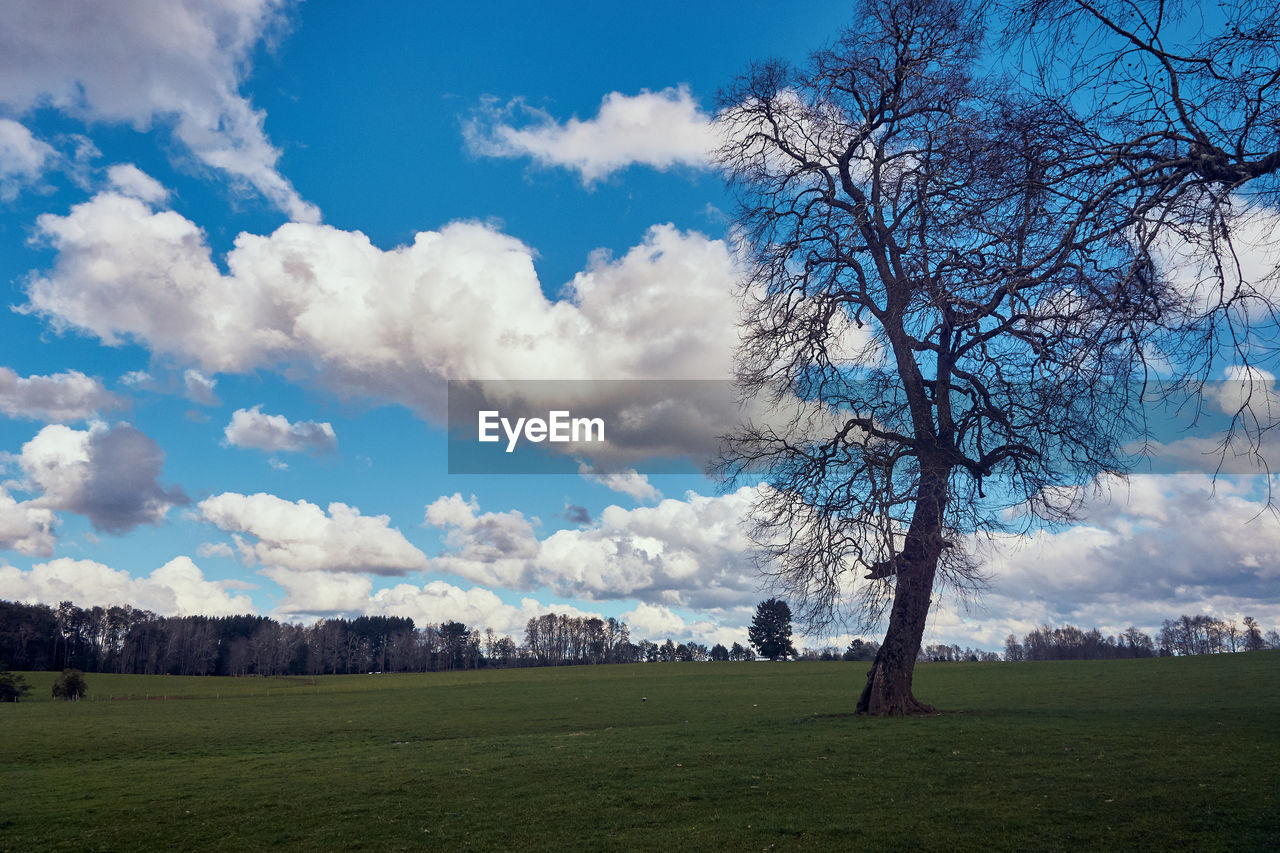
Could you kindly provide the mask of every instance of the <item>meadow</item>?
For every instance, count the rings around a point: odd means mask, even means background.
[[[1083,662],[921,664],[916,694],[947,713],[917,719],[867,719],[850,715],[866,663],[690,663],[305,678],[240,678],[86,675],[90,697],[76,704],[50,701],[53,673],[24,673],[34,692],[24,703],[0,705],[0,850],[412,850],[446,848],[518,850],[1280,850],[1280,651],[1190,658]]]

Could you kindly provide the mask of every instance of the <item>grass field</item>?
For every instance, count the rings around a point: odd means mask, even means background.
[[[27,702],[0,706],[0,850],[408,850],[453,847],[520,850],[1280,850],[1280,651],[1141,661],[923,665],[917,669],[917,696],[950,712],[937,717],[883,721],[850,716],[866,663],[661,664],[436,674],[233,679],[87,675],[91,699],[74,704],[48,701],[53,673],[26,673],[35,691]]]

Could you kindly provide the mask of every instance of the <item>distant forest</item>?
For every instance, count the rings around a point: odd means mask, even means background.
[[[1005,643],[1004,660],[1034,660],[1132,658],[1160,656],[1217,654],[1280,648],[1280,637],[1274,629],[1265,633],[1253,617],[1245,617],[1242,624],[1206,615],[1184,616],[1165,620],[1155,638],[1131,626],[1118,637],[1104,636],[1097,630],[1084,631],[1074,626],[1055,628],[1045,626],[1029,633],[1019,642],[1016,636],[1010,634]]]
[[[549,613],[529,620],[522,642],[456,621],[417,627],[412,619],[392,616],[323,619],[305,627],[255,615],[167,617],[127,606],[81,608],[68,601],[56,607],[0,601],[0,670],[64,670],[142,674],[261,676],[452,670],[480,668],[678,661],[755,660],[755,652],[741,645],[632,641],[625,621]],[[1155,639],[1133,627],[1114,638],[1072,626],[1036,629],[1020,640],[1011,634],[1002,654],[952,645],[930,645],[921,649],[921,661],[1100,659],[1224,653],[1280,647],[1280,637],[1246,617],[1243,625],[1202,615],[1166,620]],[[879,644],[855,638],[847,648],[806,649],[797,657],[814,660],[871,660]]]
[[[0,601],[0,669],[35,670],[78,669],[87,672],[192,675],[304,675],[473,669],[483,667],[544,666],[665,661],[754,660],[754,652],[735,642],[731,648],[693,643],[631,641],[629,628],[624,621],[549,613],[529,620],[522,642],[456,621],[418,627],[411,618],[388,616],[322,619],[311,625],[290,624],[255,615],[217,617],[195,616],[166,617],[127,606],[81,608],[68,601],[56,607]]]

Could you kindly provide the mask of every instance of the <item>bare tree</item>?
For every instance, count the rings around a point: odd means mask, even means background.
[[[1253,617],[1247,616],[1244,619],[1244,636],[1243,643],[1246,651],[1254,651],[1262,649],[1266,647],[1266,643],[1263,638],[1263,634],[1256,620]]]
[[[809,627],[888,620],[887,632],[858,701],[858,711],[882,716],[933,712],[911,694],[913,670],[935,591],[942,583],[977,592],[985,581],[965,543],[1000,524],[1003,509],[1019,507],[1022,519],[1070,519],[1091,480],[1129,467],[1128,442],[1144,435],[1143,404],[1155,388],[1196,394],[1226,354],[1239,367],[1259,357],[1253,332],[1273,321],[1265,282],[1250,282],[1230,264],[1233,229],[1252,189],[1272,190],[1280,162],[1276,14],[1256,6],[1234,10],[1218,36],[1192,36],[1175,47],[1170,3],[1034,0],[985,27],[982,4],[960,0],[865,0],[852,27],[801,70],[778,63],[757,64],[722,95],[720,164],[741,199],[737,222],[749,267],[737,378],[745,397],[768,401],[789,415],[743,426],[727,443],[720,471],[730,480],[765,478],[752,514],[763,567]],[[1173,275],[1164,259],[1175,250],[1193,261],[1194,281]],[[1000,72],[989,48],[1001,34],[1009,68]],[[1236,426],[1265,428],[1242,410]]]

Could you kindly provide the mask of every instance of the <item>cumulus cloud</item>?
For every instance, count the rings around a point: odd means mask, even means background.
[[[555,301],[546,299],[534,269],[532,249],[488,225],[461,221],[416,236],[412,244],[383,252],[361,233],[290,222],[267,237],[242,233],[226,258],[226,275],[214,263],[204,235],[195,224],[170,210],[156,210],[140,199],[108,191],[72,208],[68,216],[44,215],[37,220],[36,239],[58,251],[53,268],[28,280],[26,312],[43,315],[59,330],[76,329],[112,345],[133,340],[164,356],[211,374],[297,366],[340,394],[395,401],[432,416],[443,414],[445,378],[534,379],[626,378],[693,379],[729,378],[736,337],[735,267],[725,243],[667,225],[652,227],[640,244],[618,258],[598,251]]]
[[[562,123],[543,110],[529,106],[522,98],[501,106],[493,100],[481,106],[464,125],[464,137],[470,151],[480,156],[515,158],[528,157],[543,165],[564,167],[578,172],[584,184],[588,185],[636,163],[663,170],[678,166],[708,168],[710,152],[719,144],[713,121],[700,107],[685,85],[654,92],[643,90],[637,96],[613,92],[604,97],[595,117],[583,121],[575,116]]]
[[[57,159],[57,152],[48,144],[35,138],[25,126],[11,119],[0,118],[0,201],[10,201],[17,197],[20,190],[39,181],[49,165]]]
[[[1082,523],[988,542],[978,551],[984,570],[994,575],[993,588],[967,609],[951,597],[931,615],[926,640],[999,649],[1008,633],[1023,634],[1039,625],[1073,623],[1115,634],[1132,625],[1155,631],[1163,619],[1200,611],[1238,619],[1250,614],[1270,625],[1280,622],[1280,522],[1266,510],[1265,484],[1257,478],[1213,478],[1203,475],[1134,475],[1126,481],[1109,481],[1101,494],[1085,490]],[[689,496],[635,509],[608,506],[591,527],[542,534],[518,512],[483,512],[475,500],[456,495],[435,501],[426,521],[447,531],[444,552],[431,559],[431,568],[481,584],[517,589],[551,589],[556,595],[581,600],[633,600],[638,603],[623,615],[636,636],[694,638],[704,641],[739,642],[753,606],[765,595],[740,523],[750,503],[750,489],[719,497]],[[831,638],[813,637],[805,641],[819,643]]]
[[[509,603],[492,590],[478,586],[464,588],[439,580],[420,585],[401,583],[374,591],[372,581],[364,576],[268,569],[262,572],[282,587],[286,594],[274,612],[279,618],[298,619],[339,616],[380,615],[412,618],[417,626],[435,625],[447,621],[460,621],[474,630],[489,628],[522,642],[528,621],[551,612],[578,618],[603,618],[601,614],[566,603],[522,597],[517,604]],[[709,621],[687,622],[667,607],[642,603],[619,618],[628,623],[633,641],[648,638],[696,639],[704,643],[746,641],[745,629],[720,625]]]
[[[0,550],[15,550],[27,556],[51,556],[57,540],[53,532],[55,518],[52,511],[29,502],[18,502],[4,487],[0,485]]]
[[[1225,370],[1225,379],[1210,384],[1209,397],[1223,414],[1242,417],[1248,426],[1273,423],[1280,417],[1280,397],[1275,386],[1276,376],[1272,373],[1254,366],[1230,365]]]
[[[111,187],[122,195],[138,199],[150,203],[161,203],[169,197],[169,191],[158,181],[145,173],[133,164],[115,164],[108,169],[108,182]]]
[[[218,381],[214,378],[206,376],[197,370],[189,369],[183,373],[185,392],[188,399],[200,405],[211,406],[219,405],[220,401],[217,397],[214,390]]]
[[[285,590],[285,597],[275,610],[280,616],[288,618],[345,616],[371,613],[372,609],[370,602],[373,581],[365,575],[348,573],[337,573],[321,570],[292,570],[279,566],[268,566],[260,572]]]
[[[661,492],[649,482],[647,476],[630,469],[621,472],[601,474],[595,473],[589,464],[580,463],[578,473],[585,479],[599,483],[613,491],[629,495],[638,501],[645,502],[656,501],[662,498]]]
[[[68,600],[107,607],[125,605],[152,611],[161,615],[192,615],[227,616],[254,612],[249,596],[229,594],[227,583],[207,580],[197,565],[188,557],[178,556],[153,571],[146,577],[134,578],[128,573],[91,560],[58,559],[34,565],[28,572],[9,566],[0,566],[0,598],[30,603],[43,603],[56,606],[60,601]]]
[[[589,510],[583,506],[570,504],[566,504],[562,517],[571,523],[581,525],[586,525],[591,523],[592,519]]]
[[[265,115],[239,93],[253,51],[271,31],[281,28],[288,0],[140,0],[119,5],[83,0],[70,4],[52,4],[39,0],[13,0],[5,5],[5,27],[0,32],[0,103],[19,111],[48,105],[79,120],[126,123],[143,132],[158,124],[170,126],[174,137],[203,164],[260,193],[296,221],[318,222],[319,209],[304,200],[276,168],[280,154],[263,131]]]
[[[110,427],[97,421],[84,431],[57,424],[47,426],[24,445],[17,460],[25,476],[24,488],[41,493],[32,505],[86,515],[96,530],[122,534],[142,524],[160,524],[172,506],[188,503],[188,499],[180,487],[165,487],[159,483],[165,455],[156,442],[130,425],[123,423]]]
[[[0,412],[9,417],[42,420],[50,422],[86,420],[99,412],[124,407],[124,400],[104,388],[100,381],[74,370],[56,374],[21,377],[9,368],[0,367]]]
[[[557,531],[540,540],[530,522],[517,512],[480,512],[477,502],[455,495],[437,500],[428,509],[426,523],[446,530],[445,551],[430,560],[432,569],[484,584],[519,589],[551,588],[559,596],[596,600],[635,598],[653,604],[707,608],[744,605],[757,594],[758,581],[749,553],[750,545],[740,524],[754,494],[750,487],[723,496],[709,497],[689,493],[683,501],[667,499],[655,506],[628,510],[617,506],[606,507],[592,527]]]
[[[687,631],[686,621],[667,607],[640,602],[635,609],[622,614],[620,618],[629,625],[632,635],[639,638],[650,637],[666,638],[683,636]]]
[[[427,562],[425,555],[406,540],[385,515],[363,516],[357,508],[338,502],[330,503],[327,510],[304,500],[291,502],[266,493],[247,495],[227,492],[205,499],[197,505],[201,518],[234,536],[234,540],[243,557],[269,568],[301,572],[369,573],[395,575],[424,568]]]
[[[496,633],[510,635],[521,642],[529,619],[551,612],[580,616],[600,616],[563,603],[544,604],[533,598],[521,598],[519,605],[509,604],[491,590],[480,587],[463,588],[441,581],[432,581],[421,586],[405,583],[373,591],[370,578],[357,575],[338,575],[321,572],[298,572],[278,569],[264,569],[265,574],[282,587],[286,594],[276,610],[277,615],[284,618],[372,615],[410,617],[418,627],[450,621],[459,621],[474,629],[492,628]]]
[[[1224,241],[1221,234],[1210,235],[1167,228],[1153,248],[1155,260],[1163,275],[1199,309],[1209,309],[1220,304],[1224,298],[1232,299],[1232,313],[1238,322],[1246,318],[1254,322],[1265,323],[1270,320],[1270,311],[1280,293],[1280,209],[1239,197],[1234,197],[1231,214],[1227,217],[1230,241]]]
[[[982,599],[966,630],[998,647],[1009,632],[1020,635],[1041,624],[1061,625],[1067,622],[1115,634],[1132,625],[1154,630],[1162,620],[1186,613],[1245,614],[1280,617],[1280,522],[1266,509],[1265,484],[1258,478],[1214,478],[1206,474],[1156,475],[1138,474],[1123,480],[1107,480],[1101,493],[1086,491],[1079,525],[995,540],[978,551],[994,578],[992,591]],[[955,612],[937,617],[949,630],[960,630]]]
[[[235,556],[233,549],[226,542],[210,543],[206,542],[197,546],[197,556],[202,557],[210,557],[215,556],[231,558]]]
[[[232,419],[224,430],[226,441],[232,446],[260,450],[266,452],[305,452],[316,454],[335,452],[337,448],[337,437],[331,424],[327,422],[291,422],[282,415],[262,414],[260,405],[247,410],[240,409],[233,413]]]
[[[467,579],[492,585],[531,588],[536,582],[534,576],[538,542],[534,528],[537,519],[527,519],[518,511],[479,513],[479,506],[474,496],[464,501],[459,493],[448,497],[442,497],[426,507],[424,520],[426,524],[446,530],[445,544],[449,552],[432,560],[433,568],[451,572]]]

